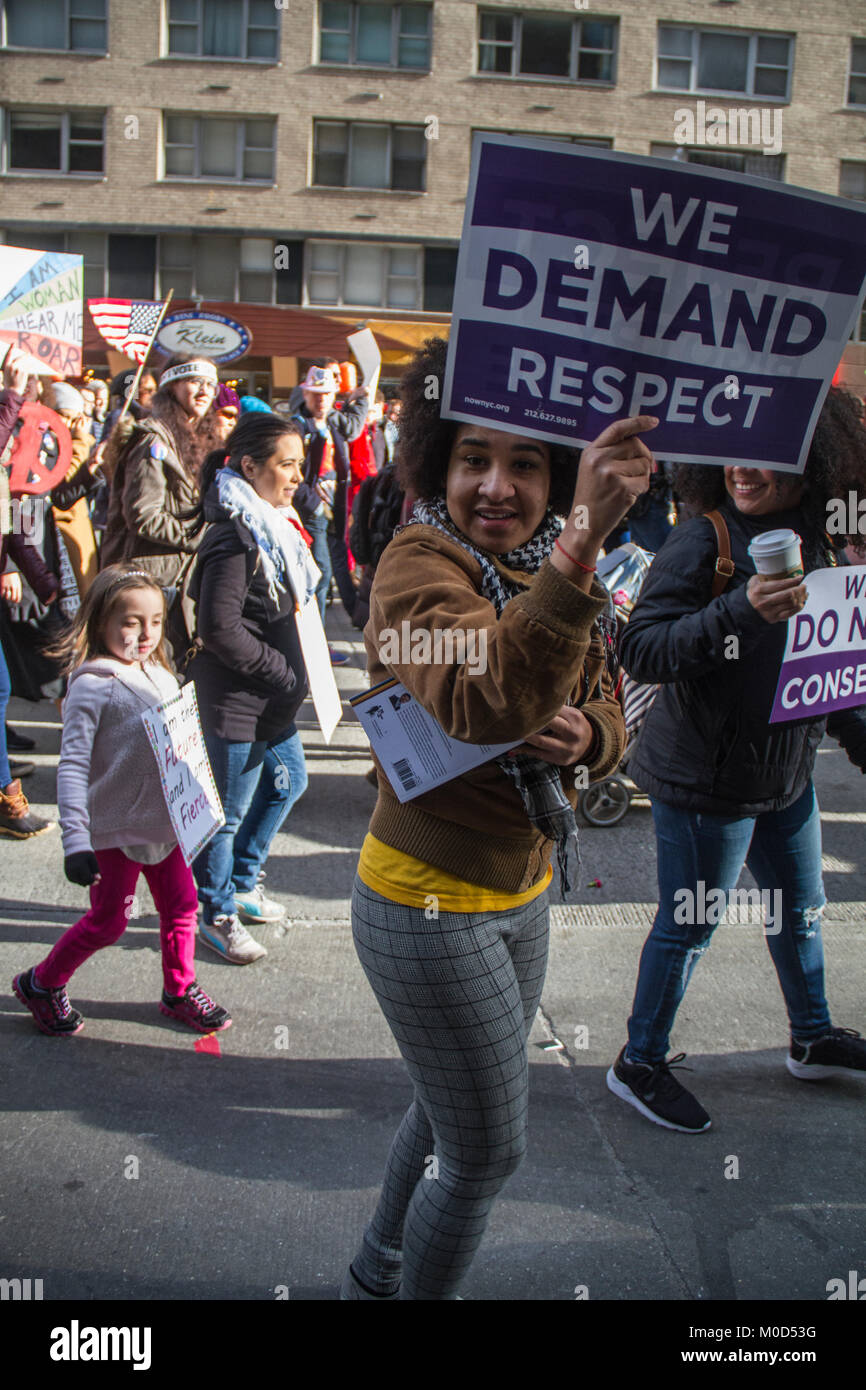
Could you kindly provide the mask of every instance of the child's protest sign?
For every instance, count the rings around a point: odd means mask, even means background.
[[[33,357],[48,370],[61,376],[79,375],[82,369],[83,295],[83,259],[81,255],[43,251],[4,245],[0,249],[0,342],[10,343]]]
[[[773,723],[825,715],[836,710],[866,705],[866,566],[844,566],[811,572],[804,580],[808,596],[804,609],[788,622],[787,642],[771,718]]]
[[[188,682],[176,696],[145,711],[142,716],[158,766],[163,793],[185,862],[189,865],[221,826],[226,822],[210,765],[200,723],[194,684]]]
[[[533,138],[475,135],[443,394],[442,415],[574,446],[588,445],[616,418],[651,413],[661,422],[647,439],[655,455],[674,462],[744,465],[802,473],[818,413],[857,317],[866,281],[866,206],[722,170]]]

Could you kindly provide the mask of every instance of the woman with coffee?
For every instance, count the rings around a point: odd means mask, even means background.
[[[575,836],[576,767],[599,779],[615,768],[625,744],[622,713],[606,674],[606,644],[599,624],[607,598],[594,573],[601,541],[648,486],[652,455],[639,436],[658,422],[649,416],[616,421],[578,458],[576,451],[489,427],[442,419],[426,385],[444,374],[446,343],[433,338],[415,358],[403,378],[399,469],[401,485],[418,499],[412,520],[391,539],[377,567],[365,636],[371,682],[396,677],[449,736],[471,743],[515,743],[517,748],[401,805],[378,760],[378,800],[360,858],[352,903],[353,934],[358,955],[407,1065],[416,1093],[392,1144],[379,1204],[343,1282],[343,1299],[453,1300],[481,1240],[493,1200],[525,1153],[529,1074],[526,1039],[540,1000],[547,960],[550,859],[554,847],[562,869]],[[473,636],[485,662],[413,662],[411,652],[385,656],[387,634],[407,629],[428,639],[447,628]]]
[[[675,528],[656,556],[623,636],[622,663],[632,679],[660,686],[629,764],[629,775],[650,795],[657,840],[659,908],[644,946],[626,1045],[606,1076],[609,1088],[653,1123],[692,1134],[708,1129],[711,1117],[669,1069],[684,1055],[665,1061],[674,1020],[692,971],[708,945],[724,902],[746,864],[771,908],[764,926],[767,942],[784,997],[792,1033],[787,1070],[804,1081],[866,1070],[866,1041],[857,1032],[832,1026],[825,994],[820,918],[825,901],[821,870],[820,816],[811,777],[816,753],[825,729],[841,743],[854,765],[866,771],[866,710],[858,708],[782,723],[769,722],[786,644],[786,622],[801,610],[807,598],[802,574],[841,562],[846,542],[866,556],[866,536],[827,535],[828,506],[833,498],[866,497],[866,437],[858,402],[841,390],[831,389],[820,414],[803,476],[742,466],[679,468],[675,482],[677,494],[694,512],[719,512],[728,533],[734,572],[720,597],[709,597],[720,551],[716,530],[704,515]],[[765,532],[795,532],[768,542]]]

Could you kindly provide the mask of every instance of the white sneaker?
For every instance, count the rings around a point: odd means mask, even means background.
[[[254,924],[281,921],[286,915],[286,908],[277,901],[266,897],[261,882],[257,882],[254,888],[248,892],[241,894],[235,891],[235,901],[238,915],[243,923]]]
[[[267,954],[266,948],[254,940],[236,915],[223,914],[216,917],[212,924],[201,922],[199,926],[199,933],[203,942],[227,960],[240,965],[251,963]]]

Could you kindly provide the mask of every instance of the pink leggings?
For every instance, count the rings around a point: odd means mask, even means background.
[[[119,848],[96,851],[101,880],[90,888],[91,909],[63,934],[44,961],[35,967],[39,985],[44,988],[55,988],[66,984],[80,965],[98,950],[116,942],[127,928],[139,874],[143,873],[159,913],[164,984],[166,992],[174,996],[182,995],[195,978],[193,962],[198,903],[194,880],[178,846],[165,859],[156,865],[143,865],[133,862]]]

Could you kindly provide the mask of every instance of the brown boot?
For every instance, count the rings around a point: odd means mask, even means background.
[[[42,819],[31,812],[28,802],[21,789],[20,777],[0,791],[0,834],[21,839],[30,838],[53,828],[54,822]]]

